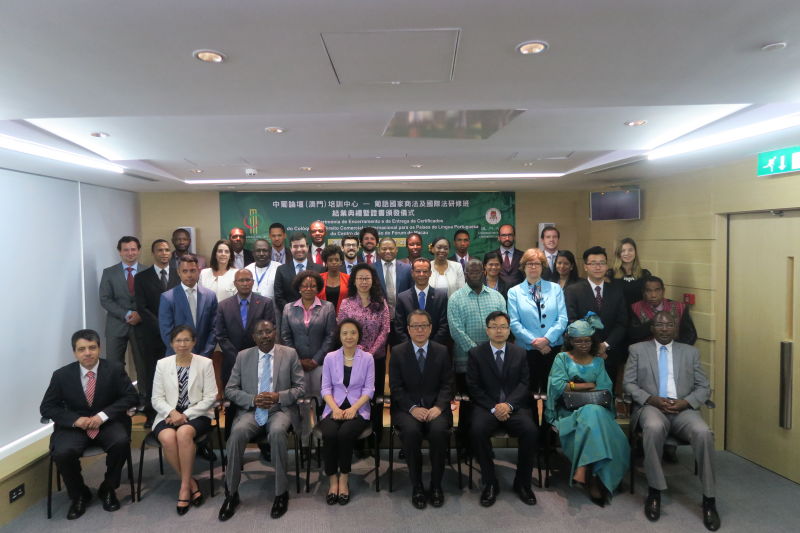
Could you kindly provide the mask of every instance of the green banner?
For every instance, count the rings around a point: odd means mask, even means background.
[[[425,253],[433,237],[444,236],[451,241],[456,230],[464,227],[471,235],[470,255],[478,257],[498,247],[497,236],[499,225],[514,224],[515,193],[511,192],[438,192],[424,193],[392,192],[280,193],[258,192],[220,192],[221,235],[227,235],[232,227],[243,227],[247,234],[248,247],[257,238],[267,238],[270,224],[280,221],[287,229],[287,236],[296,230],[308,233],[309,224],[317,219],[324,222],[328,230],[328,242],[338,244],[343,235],[356,234],[365,226],[375,227],[381,237],[388,236],[395,238],[400,248],[399,257],[406,257],[405,240],[408,233],[415,232],[422,235]]]

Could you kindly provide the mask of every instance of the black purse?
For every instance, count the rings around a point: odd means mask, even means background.
[[[561,398],[564,406],[567,410],[574,411],[585,405],[593,404],[601,406],[605,408],[611,408],[613,399],[610,391],[606,390],[600,390],[598,391],[564,391]]]

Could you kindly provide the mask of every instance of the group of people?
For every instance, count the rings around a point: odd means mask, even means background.
[[[108,450],[129,445],[127,408],[139,406],[181,480],[177,501],[178,515],[203,502],[203,494],[191,475],[196,439],[210,430],[214,403],[221,396],[228,400],[226,496],[218,517],[228,521],[238,508],[242,457],[248,442],[267,441],[276,474],[272,518],[280,517],[288,510],[287,431],[291,428],[308,444],[316,414],[329,486],[326,503],[344,505],[350,501],[348,480],[355,442],[371,426],[380,435],[383,416],[372,417],[371,401],[385,392],[388,357],[392,423],[400,436],[412,483],[412,505],[418,509],[445,504],[441,483],[452,422],[451,399],[460,394],[459,440],[479,461],[483,487],[479,503],[491,507],[500,491],[494,471],[491,437],[499,428],[519,440],[514,490],[524,504],[537,503],[531,485],[533,458],[539,445],[538,400],[546,398],[544,412],[572,465],[571,483],[586,487],[593,502],[604,506],[628,469],[629,443],[616,421],[615,385],[625,367],[623,388],[634,397],[633,427],[642,427],[649,492],[644,514],[657,521],[660,511],[660,491],[667,487],[660,468],[665,436],[671,432],[692,443],[703,481],[704,523],[710,530],[720,526],[713,495],[712,438],[697,410],[709,396],[694,344],[696,333],[685,304],[664,299],[664,282],[640,267],[633,239],[622,239],[610,268],[605,250],[597,245],[583,252],[584,280],[572,252],[558,249],[560,230],[550,225],[539,234],[542,248],[516,249],[514,226],[503,224],[498,231],[499,248],[480,259],[469,254],[470,232],[458,229],[452,240],[438,236],[428,244],[432,259],[424,258],[422,235],[407,235],[408,257],[398,261],[398,243],[369,226],[332,244],[323,221],[313,221],[306,233],[287,234],[280,222],[269,226],[269,239],[255,239],[252,250],[245,249],[245,231],[236,227],[214,245],[210,260],[189,252],[192,236],[182,227],[174,231],[170,242],[159,238],[150,245],[155,264],[146,268],[139,263],[140,242],[126,235],[117,242],[121,262],[103,270],[99,298],[107,313],[105,360],[99,360],[100,338],[93,330],[77,331],[72,342],[77,362],[55,372],[40,410],[55,422],[53,452],[72,499],[68,519],[81,516],[91,495],[80,475],[79,459],[81,447],[95,440]],[[119,483],[119,458],[109,451],[108,474],[98,493],[107,511],[119,507],[113,492]],[[421,477],[421,440],[430,442],[431,478],[427,490]],[[138,381],[135,389],[123,370],[126,346],[131,345]],[[582,392],[601,392],[594,400],[576,408],[571,401]],[[322,413],[298,407],[299,398],[316,398]],[[94,402],[95,381],[109,397]]]

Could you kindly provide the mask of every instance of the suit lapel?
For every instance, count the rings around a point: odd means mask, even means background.
[[[658,391],[660,386],[659,372],[658,363],[658,351],[654,343],[656,341],[650,341],[647,348],[648,360],[653,380],[656,386],[656,391]]]
[[[276,345],[273,351],[272,380],[272,392],[276,392],[280,390],[285,386],[281,383],[279,383],[279,379],[282,374],[282,367],[284,362],[283,351]]]
[[[199,372],[198,364],[194,364],[196,359],[193,355],[192,363],[190,363],[188,383],[187,386],[187,395],[189,390],[191,390],[193,384],[197,376],[198,370]],[[176,372],[177,374],[177,369]]]

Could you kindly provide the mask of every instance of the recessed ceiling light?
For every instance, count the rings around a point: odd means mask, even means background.
[[[423,166],[423,164],[419,163],[414,163],[416,164],[411,164],[411,167],[414,168],[422,168]]]
[[[531,161],[528,161],[523,163],[523,166],[528,167],[532,167],[535,163]]]
[[[275,126],[270,126],[272,127],[266,127],[265,130],[266,133],[275,134],[280,134],[285,133],[286,130],[284,128]]]
[[[626,121],[625,120],[624,125],[631,127],[635,127],[642,126],[647,124],[647,120],[633,120],[631,121]]]
[[[190,169],[190,172],[195,174],[199,174],[203,173],[203,170],[198,168],[193,168],[195,169]]]
[[[220,52],[212,50],[205,49],[203,50],[197,50],[193,52],[193,56],[197,59],[204,62],[213,63],[222,63],[226,57]]]
[[[400,85],[402,83],[399,81],[391,81],[390,84],[394,86]]]
[[[781,50],[787,47],[789,45],[785,42],[777,42],[773,43],[770,43],[763,46],[761,48],[762,51],[772,51]]]
[[[91,131],[90,136],[98,138],[105,138],[110,136],[108,133],[100,131],[95,131],[97,132],[92,132]]]
[[[299,167],[299,170],[307,172],[309,172],[313,170],[313,168],[308,166],[301,166],[303,167]]]
[[[533,55],[541,53],[545,51],[549,48],[549,44],[547,42],[539,40],[531,40],[519,44],[516,48],[519,53],[525,55]]]

